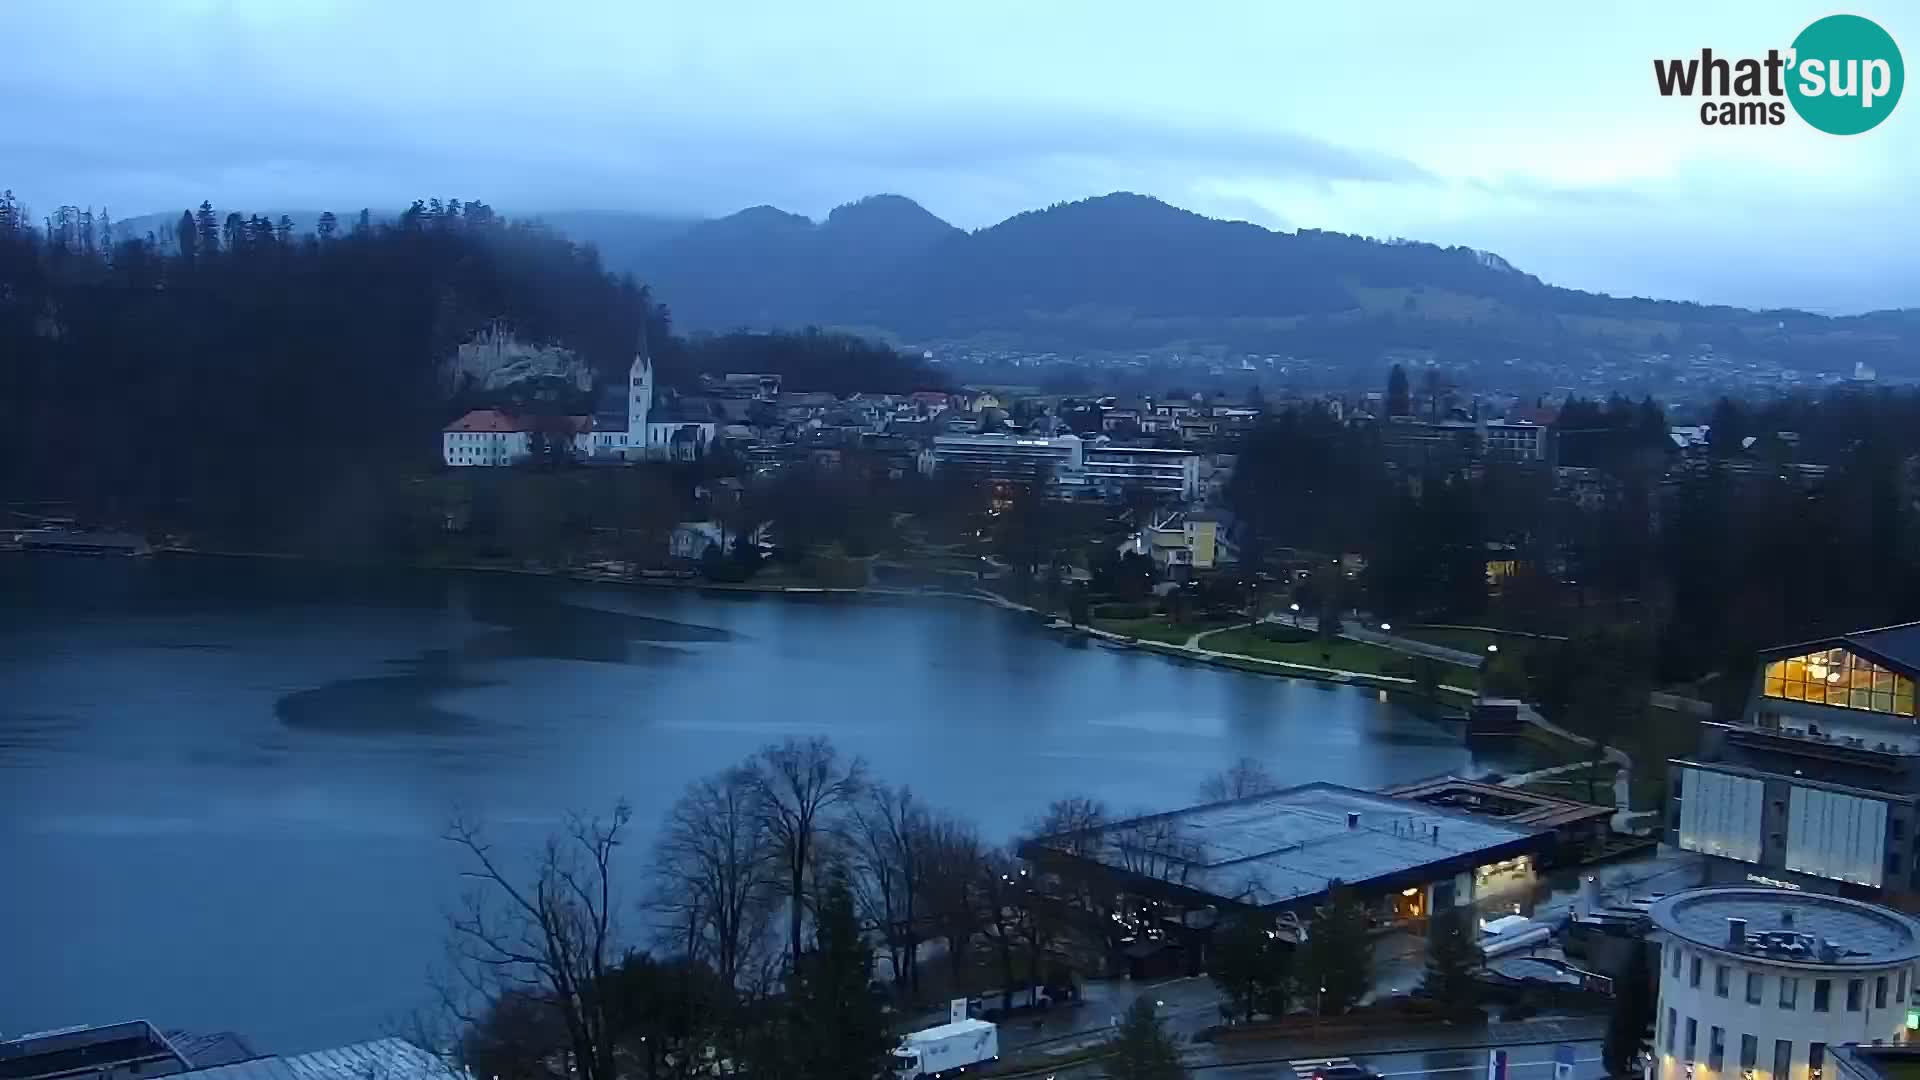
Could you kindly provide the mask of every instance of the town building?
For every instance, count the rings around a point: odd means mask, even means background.
[[[1542,865],[1571,864],[1592,855],[1612,836],[1610,820],[1615,812],[1614,806],[1583,802],[1540,792],[1446,775],[1383,790],[1383,795],[1412,800],[1443,809],[1487,818],[1552,834],[1554,844],[1538,853]]]
[[[244,1038],[232,1032],[199,1033],[180,1030],[161,1031],[146,1020],[135,1020],[113,1024],[69,1027],[0,1040],[0,1076],[10,1080],[124,1080],[199,1073],[263,1057]]]
[[[1146,555],[1152,559],[1157,570],[1165,572],[1171,569],[1210,570],[1220,561],[1220,516],[1209,512],[1170,511],[1157,515],[1122,544],[1121,553]]]
[[[443,462],[449,467],[483,467],[516,465],[533,458],[537,439],[550,438],[560,447],[577,451],[583,439],[591,438],[592,418],[583,416],[545,416],[509,414],[499,410],[479,409],[465,414],[443,429]]]
[[[1480,426],[1480,441],[1482,454],[1489,459],[1513,461],[1544,461],[1547,457],[1547,440],[1549,428],[1526,421],[1504,420],[1483,422]]]
[[[1670,761],[1669,828],[1680,848],[1708,856],[1709,880],[1719,883],[1755,882],[1881,901],[1909,911],[1920,906],[1920,729],[1915,722],[1915,682],[1920,676],[1920,622],[1772,648],[1759,654],[1743,716],[1731,723],[1706,723],[1697,753]]]
[[[126,1080],[183,1073],[192,1067],[191,1063],[150,1022],[139,1020],[93,1027],[66,1028],[27,1035],[0,1043],[0,1076],[10,1080]]]
[[[1720,887],[1689,890],[1654,901],[1648,912],[1661,949],[1656,1017],[1653,1080],[1740,1076],[1746,1080],[1816,1080],[1829,1074],[1830,1048],[1843,1044],[1894,1041],[1906,1034],[1914,964],[1920,960],[1920,925],[1884,907],[1827,895],[1764,887]]]
[[[1004,433],[937,435],[921,464],[928,472],[949,468],[963,470],[993,481],[1029,481],[1049,472],[1056,483],[1069,476],[1077,478],[1081,471],[1083,459],[1083,443],[1076,435],[1066,435],[1049,438],[1034,438]]]
[[[1083,449],[1081,457],[1085,484],[1106,499],[1119,499],[1143,492],[1152,496],[1190,502],[1196,500],[1200,492],[1200,455],[1191,450],[1117,445],[1110,443],[1097,443]]]
[[[1410,799],[1323,783],[1315,783],[1113,823],[1084,832],[1039,837],[1022,845],[1021,856],[1062,879],[1093,880],[1181,916],[1207,909],[1307,914],[1325,901],[1332,886],[1344,883],[1384,921],[1424,918],[1436,910],[1488,902],[1532,886],[1534,857],[1554,845],[1553,833]]]

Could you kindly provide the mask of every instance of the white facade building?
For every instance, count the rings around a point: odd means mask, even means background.
[[[1915,966],[1920,960],[1920,924],[1886,908],[1832,896],[1775,888],[1728,887],[1689,890],[1655,902],[1650,913],[1661,948],[1659,1005],[1656,1015],[1654,1080],[1812,1080],[1833,1075],[1827,1049],[1841,1043],[1895,1041],[1905,1036]]]
[[[531,433],[524,421],[495,410],[474,410],[464,415],[443,430],[443,462],[450,467],[488,466],[506,466],[526,460],[531,454]]]
[[[566,417],[564,434],[575,454],[588,458],[626,460],[671,458],[689,461],[704,454],[712,447],[719,425],[714,419],[684,420],[661,416],[654,408],[653,372],[644,341],[635,355],[617,401],[609,401],[595,417]],[[551,419],[512,416],[497,410],[473,410],[443,430],[443,462],[454,467],[512,465],[528,459],[533,451],[533,433],[540,425],[560,423]]]

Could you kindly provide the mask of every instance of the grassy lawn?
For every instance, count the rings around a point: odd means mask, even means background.
[[[1151,616],[1146,618],[1125,620],[1095,618],[1091,623],[1096,629],[1120,635],[1178,645],[1183,644],[1195,634],[1234,624],[1225,620],[1205,620],[1197,622],[1173,623],[1163,616]],[[1216,635],[1205,642],[1210,646],[1221,635]]]
[[[1283,642],[1270,640],[1253,629],[1232,629],[1211,636],[1202,643],[1213,651],[1237,653],[1264,659],[1371,674],[1410,677],[1416,660],[1384,647],[1345,639],[1331,641]],[[1478,687],[1478,671],[1447,664],[1440,664],[1440,682],[1470,688]]]
[[[1525,651],[1537,641],[1523,635],[1511,635],[1481,630],[1413,627],[1396,631],[1396,635],[1477,655],[1485,655],[1488,644],[1498,644],[1502,650]]]

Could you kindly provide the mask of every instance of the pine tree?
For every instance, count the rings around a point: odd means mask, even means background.
[[[805,1080],[867,1080],[878,1076],[890,1066],[892,1042],[880,1003],[871,992],[872,951],[862,938],[850,891],[844,881],[835,881],[821,899],[816,919],[814,948],[802,955],[791,997],[789,1058],[795,1074]]]
[[[1623,1076],[1627,1074],[1635,1054],[1651,1044],[1656,1011],[1656,999],[1652,968],[1647,949],[1643,943],[1636,943],[1625,971],[1616,982],[1614,1004],[1603,1048],[1603,1061],[1610,1076]]]
[[[196,236],[196,249],[201,254],[211,254],[219,250],[219,223],[210,201],[203,201],[194,217]]]
[[[1404,368],[1401,364],[1395,363],[1389,373],[1386,408],[1388,416],[1406,416],[1411,414],[1410,392],[1408,378]]]
[[[1336,882],[1330,889],[1328,899],[1315,913],[1309,925],[1309,934],[1304,953],[1302,995],[1313,994],[1322,1015],[1344,1013],[1361,1000],[1371,987],[1372,976],[1369,916],[1363,904],[1344,886]]]
[[[1111,1042],[1112,1052],[1107,1061],[1106,1073],[1113,1080],[1186,1080],[1188,1074],[1181,1062],[1177,1045],[1163,1027],[1155,1012],[1154,1002],[1147,996],[1135,998]]]
[[[325,211],[319,216],[316,226],[316,232],[320,240],[327,241],[333,238],[338,228],[338,219],[331,211]]]
[[[1427,964],[1420,990],[1422,995],[1438,1003],[1450,1014],[1464,1016],[1476,1011],[1479,987],[1474,974],[1485,964],[1485,955],[1475,939],[1469,908],[1455,907],[1435,914],[1429,922]]]
[[[191,262],[197,250],[197,227],[192,211],[183,211],[179,221],[175,227],[175,238],[180,254],[186,261]]]
[[[1250,1023],[1258,1011],[1277,1016],[1286,1010],[1289,984],[1290,949],[1273,938],[1265,919],[1243,918],[1229,925],[1214,946],[1211,976],[1235,1014]]]

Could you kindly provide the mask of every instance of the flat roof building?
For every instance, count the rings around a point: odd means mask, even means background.
[[[1688,1080],[1701,1074],[1765,1080],[1815,1080],[1828,1072],[1829,1048],[1843,1043],[1893,1041],[1905,1033],[1915,963],[1920,960],[1920,927],[1907,917],[1882,907],[1837,897],[1773,888],[1734,887],[1690,890],[1655,901],[1648,912],[1661,948],[1659,1002],[1655,1016],[1656,1080]]]
[[[1089,831],[1036,838],[1022,847],[1024,857],[1061,876],[1097,874],[1132,895],[1175,906],[1253,909],[1272,912],[1312,910],[1337,882],[1381,907],[1387,918],[1418,918],[1440,908],[1473,903],[1480,894],[1532,881],[1532,855],[1553,845],[1553,834],[1402,798],[1321,782],[1109,824]]]
[[[1083,452],[1083,472],[1086,485],[1108,499],[1121,498],[1137,491],[1184,501],[1193,501],[1199,493],[1200,456],[1192,450],[1100,444],[1086,447]]]
[[[127,1080],[134,1077],[153,1077],[186,1072],[192,1064],[157,1028],[147,1021],[139,1020],[107,1025],[74,1027],[35,1033],[0,1042],[0,1080]]]
[[[1920,622],[1856,632],[1763,650],[1756,662],[1745,710],[1735,723],[1706,723],[1696,754],[1669,762],[1668,828],[1680,848],[1709,856],[1712,881],[1769,883],[1887,902],[1906,910],[1920,909],[1920,861],[1909,835],[1920,828],[1920,725],[1916,724],[1915,685],[1920,676]]]

